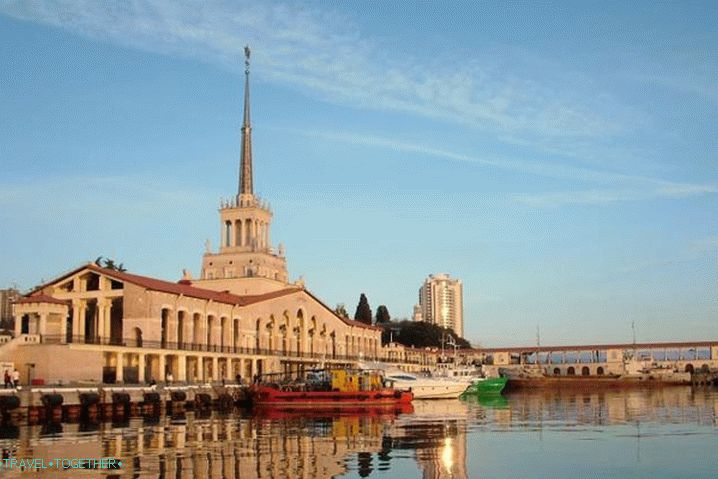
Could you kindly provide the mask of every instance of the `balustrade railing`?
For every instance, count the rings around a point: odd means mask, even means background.
[[[80,344],[150,349],[234,354],[285,357],[304,359],[331,360],[346,360],[353,361],[365,359],[373,359],[372,355],[357,355],[335,354],[328,352],[304,352],[251,347],[221,345],[186,342],[154,341],[135,338],[96,337],[53,335],[42,335],[40,341],[44,344]],[[420,361],[381,358],[386,362],[394,362],[420,364]]]

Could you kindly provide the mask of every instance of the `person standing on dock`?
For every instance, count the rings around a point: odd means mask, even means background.
[[[4,385],[5,389],[12,388],[12,381],[10,373],[8,369],[5,369],[4,374]]]
[[[17,388],[20,384],[20,374],[18,370],[16,369],[15,368],[12,374],[12,379],[14,387]]]

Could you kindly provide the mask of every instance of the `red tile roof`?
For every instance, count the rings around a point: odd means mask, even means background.
[[[263,301],[280,297],[300,291],[300,288],[287,288],[274,292],[258,295],[252,295],[240,296],[226,292],[222,292],[200,288],[191,285],[186,282],[176,283],[139,275],[102,268],[90,263],[86,268],[124,282],[128,282],[150,290],[186,296],[201,299],[209,300],[221,303],[243,306]]]
[[[19,298],[12,303],[17,304],[27,304],[46,303],[55,304],[66,305],[69,303],[66,301],[60,300],[47,295],[41,294],[34,294],[36,295],[24,296]]]
[[[176,283],[139,275],[103,268],[93,263],[89,263],[67,273],[51,282],[55,283],[80,271],[86,269],[105,275],[120,281],[131,283],[149,290],[213,301],[226,304],[245,306],[281,297],[303,291],[327,310],[336,316],[335,310],[333,310],[308,291],[297,287],[288,287],[284,289],[259,295],[239,295],[200,288],[193,286],[190,281],[183,280]],[[383,328],[369,325],[358,321],[337,317],[349,326],[378,330]],[[32,294],[37,294],[48,284],[38,287]],[[65,303],[45,295],[53,302]]]

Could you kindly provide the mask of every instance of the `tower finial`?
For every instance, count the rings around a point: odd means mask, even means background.
[[[243,124],[241,130],[242,134],[241,143],[241,157],[239,177],[239,187],[238,196],[246,195],[253,196],[252,173],[252,159],[251,136],[250,110],[249,93],[249,73],[250,57],[251,51],[247,44],[244,48],[245,60],[245,84],[244,107],[244,115]]]

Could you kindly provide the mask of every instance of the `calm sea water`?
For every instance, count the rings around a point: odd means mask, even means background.
[[[188,413],[183,417],[163,417],[156,421],[132,418],[127,424],[65,424],[61,426],[5,427],[0,430],[2,449],[16,458],[42,458],[46,464],[53,458],[84,458],[115,457],[123,462],[121,470],[58,470],[50,468],[39,471],[0,470],[1,477],[41,477],[204,478],[360,478],[474,478],[485,477],[568,478],[624,477],[639,478],[718,478],[718,389],[667,388],[669,389],[576,393],[550,391],[515,393],[491,399],[416,401],[410,410],[393,412],[379,411],[250,414],[246,411],[203,416]]]

